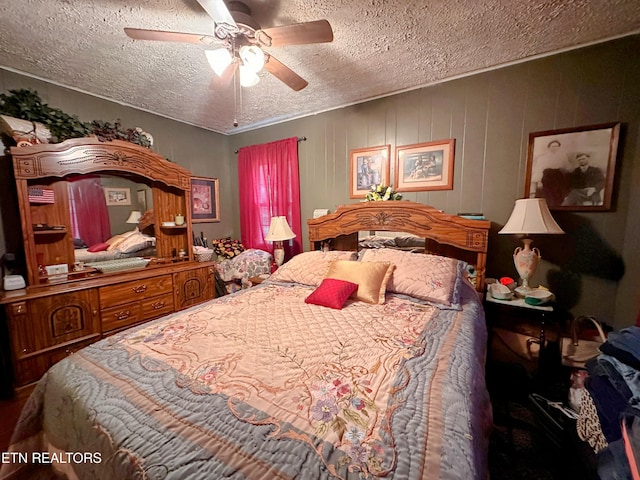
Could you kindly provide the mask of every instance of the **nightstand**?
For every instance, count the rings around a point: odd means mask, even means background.
[[[529,305],[522,299],[503,300],[495,299],[487,292],[484,303],[486,320],[489,332],[489,341],[488,360],[505,363],[519,363],[530,376],[535,384],[534,390],[543,391],[550,387],[555,376],[560,372],[559,361],[548,341],[554,342],[558,340],[559,327],[556,319],[553,305],[549,304],[537,306]],[[505,343],[505,349],[501,352],[496,346]]]

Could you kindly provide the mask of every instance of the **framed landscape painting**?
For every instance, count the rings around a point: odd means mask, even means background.
[[[399,192],[445,190],[453,190],[454,153],[455,139],[443,140],[397,147],[394,189]]]
[[[218,178],[191,177],[191,205],[192,223],[220,222],[219,202]]]
[[[528,198],[545,198],[550,209],[577,211],[610,211],[614,184],[614,179],[620,127],[620,122],[595,125],[530,133],[524,196]]]

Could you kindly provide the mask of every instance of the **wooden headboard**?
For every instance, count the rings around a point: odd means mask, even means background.
[[[471,220],[453,215],[446,214],[430,206],[408,201],[382,201],[378,202],[364,202],[339,207],[335,212],[318,218],[307,220],[309,232],[310,248],[314,250],[320,249],[323,242],[331,240],[331,248],[337,250],[358,250],[358,231],[393,231],[404,232],[425,238],[425,252],[461,259],[475,266],[477,272],[476,281],[476,289],[481,292],[484,290],[484,282],[489,231],[491,223],[485,220]]]

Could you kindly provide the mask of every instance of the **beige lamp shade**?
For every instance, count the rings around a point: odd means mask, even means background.
[[[516,199],[515,205],[510,217],[504,227],[497,233],[502,234],[562,234],[564,232],[553,218],[550,212],[545,199],[541,198]]]
[[[288,240],[296,237],[296,235],[291,229],[287,221],[285,216],[277,216],[271,218],[270,226],[267,234],[265,240],[272,242]]]
[[[130,215],[126,221],[126,223],[131,224],[138,224],[142,215],[140,211],[131,211]]]

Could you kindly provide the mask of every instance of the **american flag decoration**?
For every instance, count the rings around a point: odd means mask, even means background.
[[[32,203],[51,204],[55,203],[55,197],[54,190],[49,188],[35,187],[28,187],[28,200]]]

